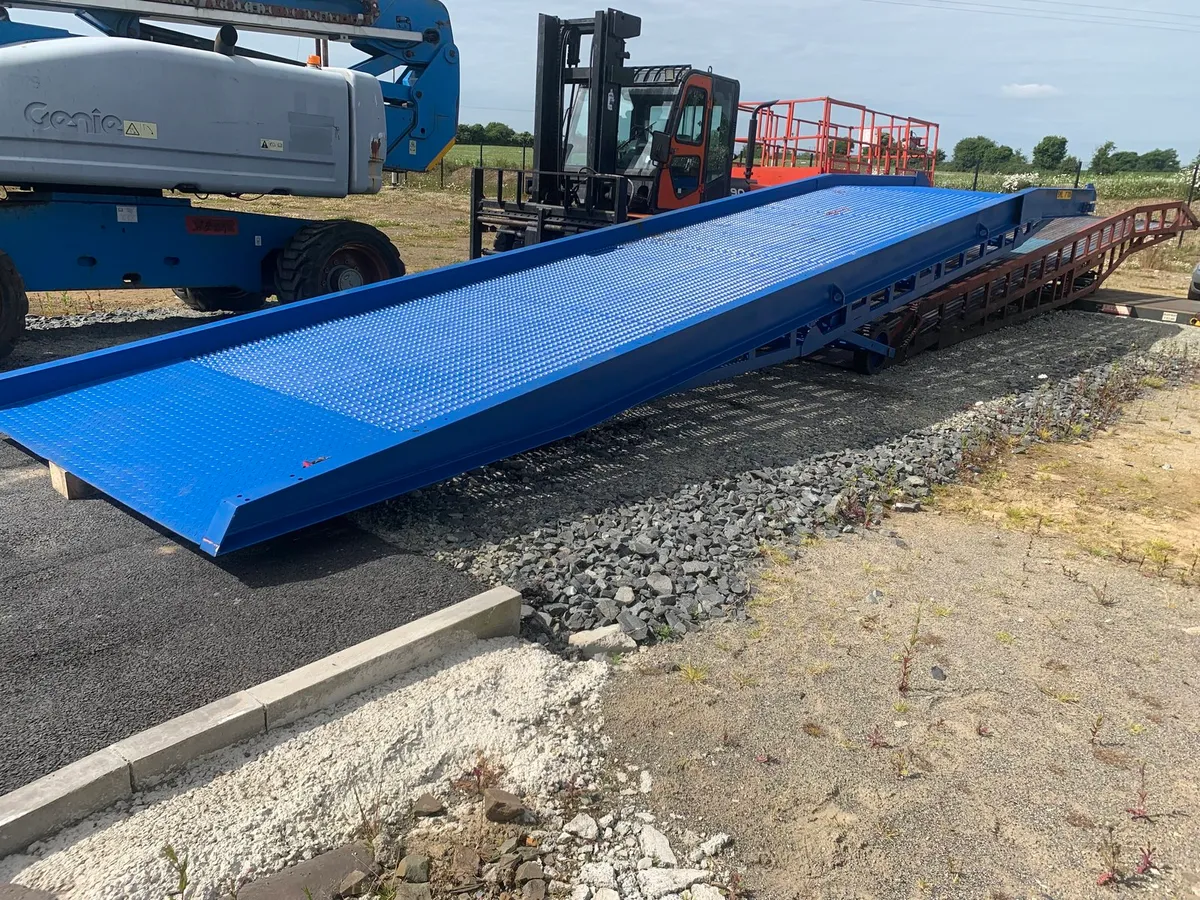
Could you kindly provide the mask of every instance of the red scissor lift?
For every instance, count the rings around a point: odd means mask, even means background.
[[[747,115],[739,118],[748,122],[746,134],[736,139],[735,150],[743,159],[732,171],[734,182],[744,180],[754,187],[767,187],[815,175],[833,173],[876,174],[926,174],[932,182],[936,166],[939,125],[912,117],[880,112],[858,104],[822,97],[817,98],[741,103],[738,108]]]

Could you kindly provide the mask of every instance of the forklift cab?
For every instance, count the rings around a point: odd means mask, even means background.
[[[654,67],[631,68],[632,85],[608,85],[604,112],[617,112],[613,174],[625,176],[629,183],[629,213],[645,215],[688,206],[728,195],[739,94],[738,81],[685,67]],[[563,144],[564,172],[586,172],[597,155],[591,143],[590,123],[594,121],[590,87],[581,85],[572,103]]]

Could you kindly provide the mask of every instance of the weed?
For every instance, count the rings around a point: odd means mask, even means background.
[[[783,550],[768,544],[759,545],[758,551],[761,557],[776,566],[784,566],[791,562],[789,555]]]
[[[733,681],[741,688],[744,689],[752,688],[758,686],[759,680],[755,677],[746,673],[736,672],[732,674]]]
[[[909,710],[909,704],[905,701],[901,700],[893,703],[892,707],[895,712],[900,713],[907,713]]]
[[[722,731],[721,741],[721,745],[726,748],[735,749],[741,747],[741,740],[734,735],[731,735],[727,729]]]
[[[1106,834],[1098,849],[1101,860],[1102,871],[1095,881],[1099,886],[1116,887],[1122,882],[1123,875],[1120,865],[1120,857],[1121,847],[1116,841],[1113,827],[1110,824],[1107,828]]]
[[[891,749],[892,745],[888,742],[881,729],[877,724],[865,735],[870,749]]]
[[[1047,688],[1039,684],[1038,687],[1043,694],[1065,704],[1079,702],[1079,696],[1070,692]]]
[[[900,660],[900,670],[898,684],[898,691],[901,696],[907,696],[910,689],[910,682],[911,666],[913,658],[913,649],[911,644],[905,648]]]
[[[1089,588],[1099,605],[1106,608],[1110,608],[1116,605],[1116,599],[1108,596],[1108,581],[1106,580],[1100,588],[1089,584]]]
[[[677,637],[673,629],[668,625],[664,624],[656,628],[654,633],[658,641],[665,643],[674,641]]]
[[[937,605],[933,607],[933,614],[939,618],[945,618],[951,616],[953,612],[953,608],[951,607]]]
[[[899,750],[892,756],[891,763],[894,773],[898,779],[905,779],[909,777],[911,773],[909,767],[908,754],[903,750]]]
[[[1139,875],[1145,875],[1150,873],[1156,868],[1153,857],[1157,850],[1152,846],[1148,844],[1143,848],[1141,848],[1139,861],[1134,871]]]
[[[1089,745],[1096,746],[1100,743],[1099,738],[1099,733],[1104,723],[1105,719],[1102,714],[1097,716],[1090,728]]]
[[[910,680],[912,665],[915,654],[915,649],[918,643],[920,636],[919,632],[923,608],[923,603],[918,603],[916,610],[913,626],[907,643],[900,656],[900,669],[898,681],[898,691],[902,697],[907,696],[910,689]]]
[[[1136,722],[1132,722],[1126,727],[1129,733],[1134,736],[1139,736],[1145,732],[1146,728],[1143,724]]]
[[[998,641],[1006,646],[1011,645],[1014,641],[1014,636],[1007,631],[999,631],[995,636]]]
[[[680,674],[684,681],[692,685],[699,685],[704,683],[708,678],[708,671],[706,667],[696,666],[688,661],[679,667]]]
[[[1155,375],[1146,375],[1141,380],[1141,384],[1146,387],[1154,389],[1159,389],[1163,388],[1166,382],[1162,377]]]
[[[189,859],[187,855],[180,856],[171,844],[165,844],[160,852],[160,858],[166,860],[176,879],[177,885],[175,889],[168,890],[167,897],[186,898],[189,885],[189,877],[188,873]]]
[[[994,736],[993,730],[986,723],[978,722],[976,728],[976,734],[981,737],[989,738]]]
[[[805,722],[801,729],[809,736],[813,738],[819,738],[825,735],[825,731],[821,726],[812,722]]]
[[[493,787],[499,783],[500,777],[503,773],[503,767],[494,766],[484,754],[478,754],[474,765],[461,776],[451,781],[451,786],[463,792],[481,795],[488,788]]]
[[[822,662],[813,664],[806,667],[807,674],[815,678],[825,675],[831,670],[831,664],[824,661]]]
[[[1139,764],[1139,785],[1136,793],[1137,799],[1134,806],[1130,807],[1125,810],[1130,814],[1132,821],[1143,821],[1150,823],[1152,819],[1146,808],[1146,802],[1148,795],[1145,773],[1145,761]]]

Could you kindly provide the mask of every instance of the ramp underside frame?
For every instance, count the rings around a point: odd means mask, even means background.
[[[397,495],[586,429],[799,328],[814,349],[988,262],[1056,216],[1086,213],[1095,194],[1034,190],[1011,196],[922,188],[914,177],[824,176],[681,211],[0,376],[0,430],[120,502],[218,555]]]

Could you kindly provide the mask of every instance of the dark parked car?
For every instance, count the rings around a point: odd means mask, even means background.
[[[1189,289],[1188,297],[1192,300],[1200,300],[1200,263],[1198,263],[1193,272],[1192,279]]]

